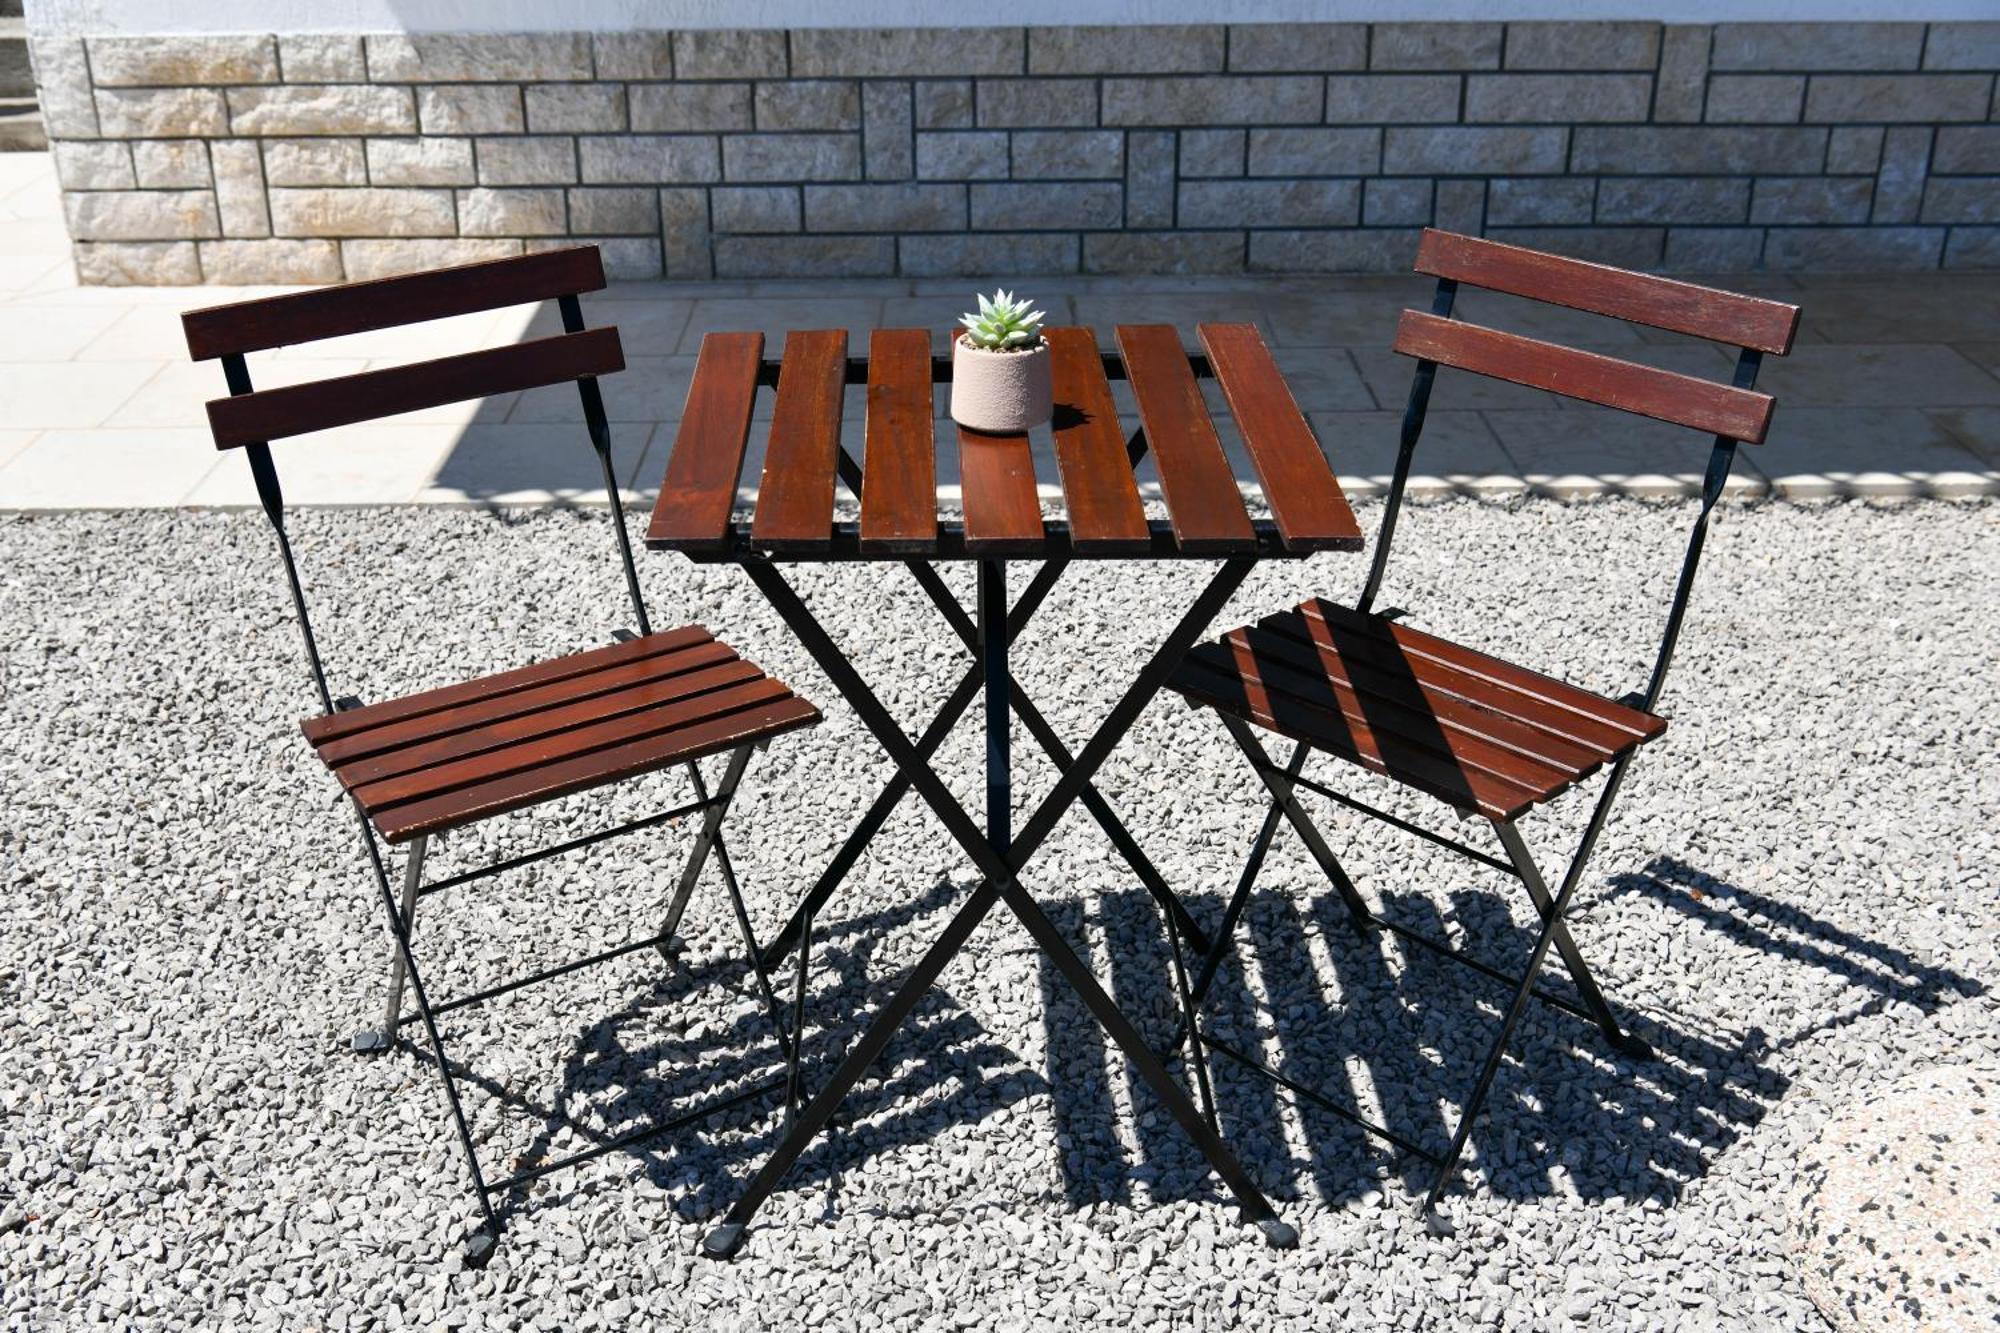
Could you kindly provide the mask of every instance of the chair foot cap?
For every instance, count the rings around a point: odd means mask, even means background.
[[[1647,1042],[1631,1033],[1623,1033],[1612,1043],[1621,1056],[1634,1061],[1649,1061],[1656,1058],[1654,1050]]]
[[[700,1252],[705,1257],[719,1260],[732,1258],[739,1251],[747,1233],[747,1228],[744,1224],[726,1223],[713,1228],[703,1239],[700,1246]]]
[[[1299,1237],[1296,1228],[1274,1217],[1260,1221],[1256,1225],[1263,1235],[1267,1245],[1274,1249],[1287,1250],[1296,1248]]]
[[[475,1269],[484,1267],[497,1248],[498,1233],[482,1226],[467,1237],[463,1250],[463,1258],[466,1265]]]
[[[393,1038],[371,1029],[357,1032],[351,1041],[351,1049],[358,1054],[378,1054],[389,1050],[394,1044]]]

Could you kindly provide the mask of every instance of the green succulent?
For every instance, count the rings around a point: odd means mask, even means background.
[[[1030,309],[1032,302],[1026,299],[1015,300],[1006,290],[999,290],[992,299],[978,295],[979,309],[978,314],[966,313],[961,320],[967,331],[966,335],[975,346],[991,350],[1021,348],[1033,345],[1039,338],[1044,312]]]

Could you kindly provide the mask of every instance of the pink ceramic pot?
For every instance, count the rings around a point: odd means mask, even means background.
[[[1047,343],[1039,341],[1030,348],[1015,350],[991,350],[977,347],[962,337],[955,339],[950,414],[956,423],[979,432],[1018,433],[1047,422],[1052,416],[1051,362]]]

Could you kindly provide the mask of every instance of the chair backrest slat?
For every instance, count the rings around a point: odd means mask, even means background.
[[[1393,347],[1403,354],[1750,443],[1764,440],[1774,399],[1764,394],[1412,310],[1404,310]]]
[[[1787,354],[1795,337],[1799,313],[1796,306],[1429,228],[1420,242],[1415,271],[1479,287],[1777,355]]]
[[[599,249],[587,246],[489,261],[196,310],[181,316],[192,360],[203,360],[534,302],[601,289],[606,285]]]
[[[217,448],[241,447],[456,402],[620,371],[625,367],[617,329],[605,327],[425,361],[213,400],[206,405]]]

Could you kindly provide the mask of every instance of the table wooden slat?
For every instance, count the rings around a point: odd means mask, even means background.
[[[1262,488],[1288,550],[1359,549],[1362,539],[1360,528],[1314,435],[1255,325],[1244,323],[1199,325],[1198,333],[1262,483]]]
[[[938,526],[930,342],[930,333],[923,329],[879,329],[871,332],[865,426],[860,535],[863,548],[920,555],[935,549]]]
[[[961,426],[958,431],[966,545],[969,550],[996,555],[1031,555],[1041,550],[1045,537],[1028,434],[998,434],[973,431]]]
[[[1254,532],[1230,466],[1205,405],[1177,331],[1172,325],[1119,325],[1116,338],[1160,478],[1176,540],[1184,551],[1225,553],[1252,549]]]
[[[844,329],[787,332],[752,532],[754,544],[777,553],[824,549],[831,544],[835,481],[844,396],[847,335]]]
[[[1043,330],[1050,347],[1055,414],[1052,427],[1073,545],[1078,552],[1106,553],[1147,550],[1149,533],[1123,431],[1093,330],[1073,327]]]
[[[685,550],[722,549],[728,541],[730,521],[747,441],[763,345],[762,333],[711,333],[704,337],[669,464],[647,533],[647,541]]]

